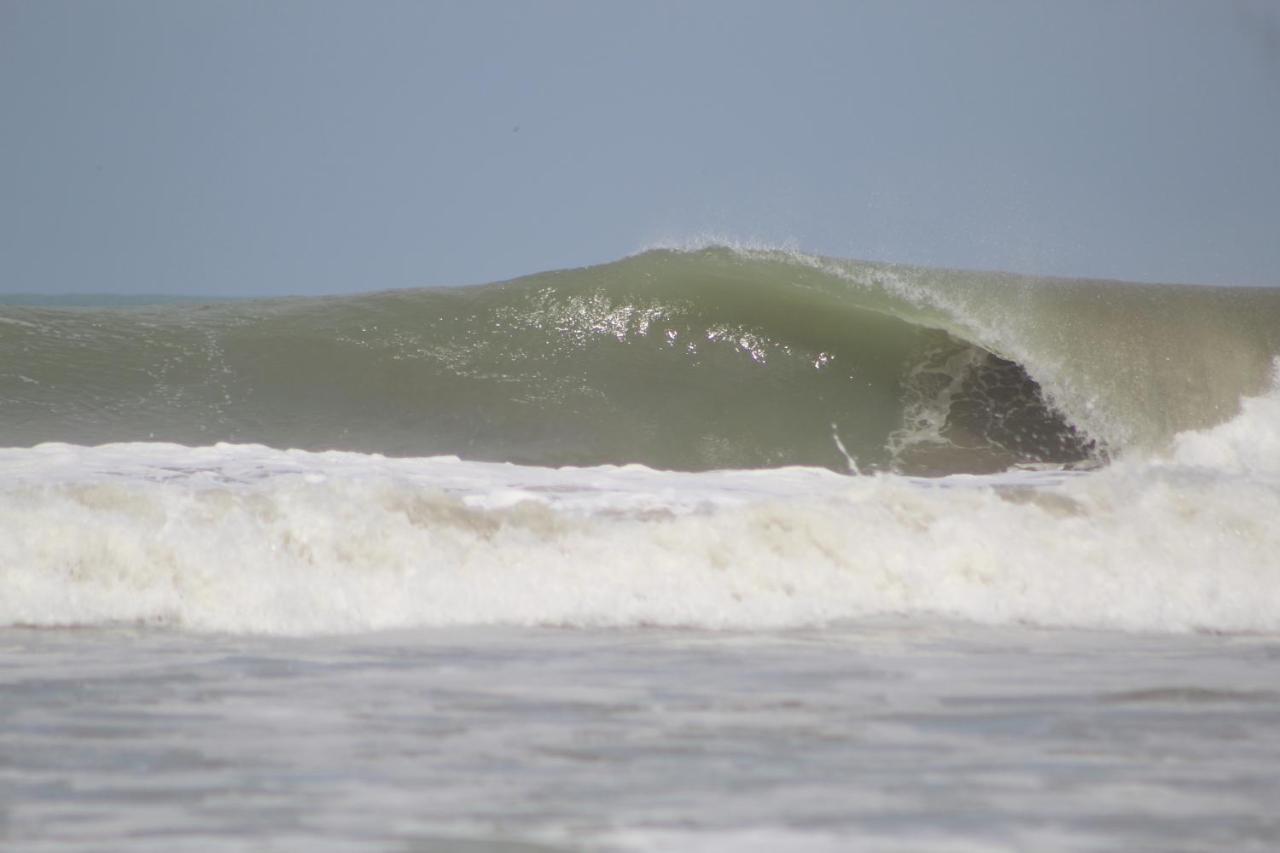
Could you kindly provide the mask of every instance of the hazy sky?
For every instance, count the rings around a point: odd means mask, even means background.
[[[939,265],[1154,280],[1280,285],[1280,0],[1109,2],[742,2],[322,2],[73,2],[0,0],[0,290],[12,292],[325,293],[481,281],[617,258],[651,244],[711,234],[780,243],[827,254]]]

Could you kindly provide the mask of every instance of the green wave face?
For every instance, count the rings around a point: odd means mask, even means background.
[[[603,266],[541,274],[501,284],[332,298],[117,310],[0,308],[0,443],[154,441],[202,444],[225,441],[409,455],[441,454],[542,465],[642,464],[672,469],[806,465],[929,474],[1000,469],[1017,463],[1089,463],[1130,447],[1158,447],[1176,431],[1227,419],[1243,395],[1262,390],[1280,343],[1280,299],[1271,291],[1059,281],[915,269],[713,248],[690,252],[655,251]]]

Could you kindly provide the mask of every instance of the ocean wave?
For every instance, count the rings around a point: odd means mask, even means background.
[[[325,298],[122,309],[0,308],[0,444],[22,447],[53,440],[93,446],[104,442],[259,443],[279,448],[336,449],[416,457],[442,454],[531,465],[638,464],[685,471],[793,465],[933,475],[1001,470],[1020,465],[1091,466],[1125,453],[1164,451],[1178,432],[1221,424],[1239,412],[1239,399],[1264,389],[1271,360],[1280,350],[1280,295],[1273,291],[1038,279],[835,260],[761,246],[697,245],[650,251],[602,266],[552,272],[490,285]]]

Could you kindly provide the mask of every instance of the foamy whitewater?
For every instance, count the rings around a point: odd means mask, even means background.
[[[1119,463],[1096,473],[1026,472],[929,480],[886,475],[853,477],[807,468],[697,473],[661,472],[639,466],[551,469],[440,458],[400,459],[231,445],[194,449],[171,445],[43,446],[0,451],[6,535],[0,549],[6,592],[0,616],[9,625],[96,625],[134,622],[207,631],[302,634],[473,624],[767,628],[819,625],[846,618],[892,614],[942,615],[982,622],[1138,630],[1277,631],[1280,621],[1280,396],[1249,400],[1239,418],[1214,430],[1180,435],[1169,459]]]
[[[759,248],[696,245],[492,285],[321,299],[108,308],[0,305],[0,614],[7,681],[0,717],[0,838],[25,849],[189,849],[722,850],[1270,849],[1280,838],[1276,821],[1280,604],[1280,291],[1034,279],[859,263]]]

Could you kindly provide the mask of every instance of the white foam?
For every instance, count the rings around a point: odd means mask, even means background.
[[[878,614],[937,614],[977,621],[1149,631],[1279,631],[1280,612],[1280,398],[1280,393],[1246,402],[1239,418],[1213,430],[1181,436],[1169,459],[1127,462],[1090,474],[1031,472],[925,481],[892,476],[844,477],[817,468],[678,474],[633,466],[562,470],[440,459],[394,459],[350,453],[309,453],[227,445],[205,448],[144,444],[0,450],[0,624],[62,625],[142,620],[195,630],[300,634],[457,624],[678,625],[716,629],[805,625]]]
[[[1209,430],[1184,432],[1175,437],[1171,456],[1175,463],[1243,475],[1263,475],[1280,476],[1280,356],[1274,360],[1272,390],[1268,395],[1242,400],[1241,414],[1232,420]]]

